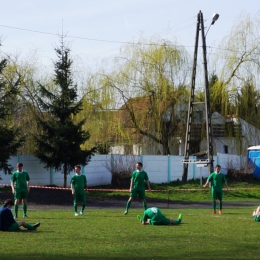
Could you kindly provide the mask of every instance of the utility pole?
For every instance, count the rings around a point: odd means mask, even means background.
[[[208,166],[209,173],[213,171],[213,157],[212,134],[211,116],[210,105],[210,98],[208,76],[207,64],[206,49],[206,39],[204,31],[204,24],[203,15],[201,11],[197,14],[197,23],[195,39],[195,46],[194,53],[192,74],[190,95],[189,102],[187,121],[185,143],[184,151],[185,150],[183,165],[183,169],[182,182],[185,183],[187,182],[188,172],[188,167],[189,163],[194,163],[198,164],[199,163]],[[204,103],[205,107],[206,136],[207,142],[207,159],[196,161],[198,160],[189,160],[190,150],[191,133],[192,123],[192,117],[194,109],[195,102],[195,90],[196,76],[197,58],[198,52],[199,34],[199,30],[201,33],[202,44],[203,54],[204,76],[205,92],[205,101],[199,103]],[[219,16],[218,14],[214,14],[213,16],[212,25],[217,20]]]

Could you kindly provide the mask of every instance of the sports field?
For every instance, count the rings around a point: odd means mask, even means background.
[[[142,214],[143,208],[130,210],[128,215],[123,215],[124,209],[87,209],[84,216],[75,217],[72,210],[61,209],[55,210],[29,210],[29,223],[40,221],[41,225],[37,231],[21,231],[13,233],[5,232],[0,232],[1,250],[1,259],[119,259],[225,259],[259,259],[259,233],[260,223],[254,222],[251,216],[253,207],[235,207],[223,209],[223,215],[211,215],[211,206],[209,202],[209,209],[192,209],[188,207],[180,209],[162,209],[163,214],[171,218],[177,218],[180,212],[184,216],[183,223],[177,226],[144,226],[139,223],[136,216]]]

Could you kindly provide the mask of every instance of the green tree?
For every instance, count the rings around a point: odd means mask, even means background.
[[[61,47],[55,49],[58,59],[54,64],[55,68],[55,75],[54,82],[57,87],[57,91],[54,93],[50,91],[44,86],[39,84],[41,94],[38,99],[42,113],[36,116],[36,120],[42,132],[38,135],[35,135],[36,147],[35,155],[46,165],[46,169],[52,167],[56,170],[61,170],[64,175],[64,187],[67,187],[67,176],[73,169],[76,164],[86,165],[94,154],[95,150],[94,147],[89,150],[83,149],[80,147],[91,137],[88,131],[83,130],[83,126],[86,121],[83,119],[77,122],[75,118],[80,111],[82,104],[82,100],[78,100],[77,90],[77,86],[73,84],[72,74],[71,71],[72,61],[70,58],[70,49],[64,46],[63,38],[62,37]],[[40,115],[45,113],[45,118]]]
[[[259,114],[260,112],[260,90],[257,89],[251,80],[247,80],[243,85],[239,91],[238,89],[237,98],[237,102],[236,106],[237,110],[237,114],[243,119],[249,123],[257,127],[258,128],[260,128]]]
[[[130,144],[135,137],[141,136],[144,145],[150,143],[151,147],[162,146],[162,154],[171,154],[170,147],[170,140],[176,140],[184,133],[180,131],[180,119],[181,115],[177,109],[177,104],[187,103],[188,97],[188,92],[186,88],[186,82],[187,70],[189,66],[188,56],[184,48],[162,40],[157,38],[156,41],[147,43],[143,39],[138,45],[127,45],[122,53],[123,57],[117,58],[115,69],[111,74],[107,76],[104,85],[114,89],[117,93],[117,99],[121,102],[121,106],[117,120],[118,129],[117,134],[118,138]]]
[[[20,80],[19,75],[14,78],[7,80],[4,75],[4,70],[7,65],[7,61],[8,60],[4,59],[0,61],[0,147],[1,151],[0,156],[0,169],[3,169],[5,173],[11,173],[12,169],[11,165],[8,164],[8,161],[11,156],[17,155],[18,149],[21,147],[25,140],[25,137],[21,134],[20,129],[16,127],[14,120],[13,114],[14,110],[14,100],[16,100],[18,95]]]

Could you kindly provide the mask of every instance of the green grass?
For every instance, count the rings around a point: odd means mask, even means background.
[[[183,185],[180,181],[176,181],[169,184],[151,184],[153,192],[146,192],[147,198],[154,199],[159,199],[177,201],[210,201],[211,199],[210,189],[208,187],[204,189],[200,185],[199,179],[194,181],[189,181],[187,184]],[[258,202],[260,199],[260,183],[258,179],[253,183],[239,182],[229,183],[230,192],[226,192],[226,187],[223,188],[224,194],[224,201],[237,202]],[[116,191],[118,192],[98,191],[92,191],[88,193],[88,196],[93,197],[111,198],[116,197],[125,197],[129,196],[129,192],[124,192]],[[99,187],[100,188],[113,188],[109,186]],[[206,181],[206,179],[203,179],[203,185]]]
[[[240,208],[224,208],[224,215],[211,215],[210,204],[208,209],[165,209],[161,211],[168,217],[177,218],[179,213],[183,214],[183,224],[176,226],[143,226],[137,221],[136,214],[142,214],[142,210],[130,210],[129,215],[123,216],[123,210],[86,210],[85,216],[74,217],[73,211],[62,210],[58,211],[29,210],[30,223],[40,221],[41,225],[37,231],[0,232],[1,246],[1,259],[35,259],[39,260],[44,259],[126,259],[248,259],[258,259],[260,250],[258,241],[259,237],[258,230],[260,223],[254,222],[251,216],[253,209],[248,207]]]

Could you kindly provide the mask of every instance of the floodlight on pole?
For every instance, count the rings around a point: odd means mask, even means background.
[[[206,37],[209,30],[212,24],[213,26],[214,24],[218,19],[219,17],[219,14],[215,13],[214,13],[212,17],[212,21],[205,35],[205,37]]]
[[[218,20],[219,16],[219,14],[215,13],[214,13],[212,17],[212,24],[211,22],[212,26],[215,22],[216,21]]]

